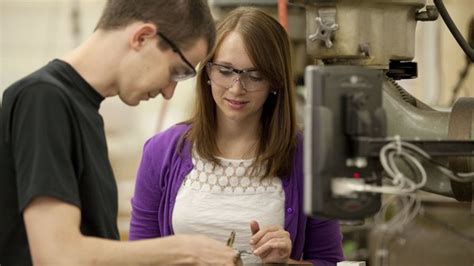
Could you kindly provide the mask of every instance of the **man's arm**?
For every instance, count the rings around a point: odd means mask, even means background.
[[[92,237],[82,235],[79,229],[80,223],[80,209],[75,206],[50,197],[40,197],[35,199],[25,208],[24,217],[32,259],[35,265],[74,265],[79,264],[83,265],[96,264],[102,265],[151,264],[182,264],[205,265],[213,264],[226,265],[234,265],[235,252],[221,243],[203,236],[176,236],[130,242],[123,242]]]

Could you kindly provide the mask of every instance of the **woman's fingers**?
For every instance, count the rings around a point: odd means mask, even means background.
[[[266,243],[272,239],[279,238],[290,238],[288,232],[283,230],[284,229],[279,229],[275,231],[267,231],[257,242],[251,243],[255,249],[258,248]]]
[[[255,250],[254,254],[260,257],[264,263],[283,263],[288,261],[291,253],[291,241],[286,239],[273,239],[268,242],[263,246],[256,250]]]
[[[291,251],[291,241],[289,233],[280,226],[275,225],[267,226],[260,228],[259,224],[255,221],[250,221],[250,228],[253,235],[250,240],[250,243],[253,249],[253,254],[260,257],[263,262],[286,262],[289,258]]]
[[[250,223],[250,227],[252,235],[255,235],[260,229],[258,222],[254,220],[253,219]]]
[[[279,231],[277,230],[285,231],[279,226],[273,225],[271,226],[267,226],[261,229],[252,236],[250,240],[250,244],[254,245],[261,241],[261,240],[264,236],[270,232]]]
[[[258,256],[260,256],[271,250],[279,249],[281,253],[285,253],[289,251],[290,247],[286,239],[272,239],[260,247],[254,250],[254,254]]]

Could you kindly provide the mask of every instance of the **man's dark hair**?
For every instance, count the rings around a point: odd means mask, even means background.
[[[181,49],[189,49],[200,37],[208,41],[208,51],[212,50],[215,40],[215,27],[213,19],[211,15],[207,0],[108,0],[101,17],[97,25],[96,29],[109,30],[119,29],[137,21],[148,22],[154,23],[158,28],[158,30],[170,39]]]

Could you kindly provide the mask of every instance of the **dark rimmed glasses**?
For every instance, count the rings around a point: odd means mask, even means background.
[[[179,48],[168,38],[162,33],[157,31],[157,35],[167,43],[175,53],[177,53],[185,64],[184,68],[177,69],[175,73],[172,73],[170,78],[174,81],[178,82],[181,81],[194,77],[197,73],[195,69],[191,63],[187,60]]]
[[[211,81],[218,85],[223,87],[227,89],[231,88],[235,83],[238,79],[240,81],[245,91],[250,92],[256,91],[268,88],[268,81],[264,77],[262,73],[256,69],[245,69],[241,70],[233,68],[229,66],[224,65],[212,62],[208,62],[206,67],[208,75]]]

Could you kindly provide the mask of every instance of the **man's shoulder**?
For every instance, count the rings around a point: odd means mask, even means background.
[[[65,95],[65,91],[61,89],[62,85],[58,79],[48,71],[49,64],[15,82],[5,90],[3,99],[6,101],[10,100],[14,100],[22,95],[29,96],[34,99],[38,96],[43,96],[47,98],[61,95],[63,96]]]
[[[189,129],[190,125],[186,123],[178,123],[163,131],[155,135],[154,138],[162,138],[171,140],[174,139],[178,139]]]

